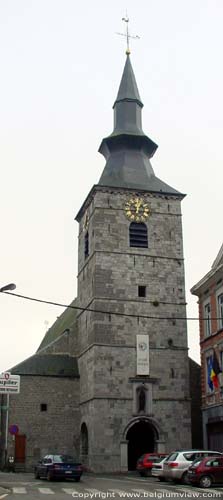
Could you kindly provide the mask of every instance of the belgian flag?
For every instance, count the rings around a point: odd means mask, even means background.
[[[218,388],[219,386],[218,374],[222,372],[221,368],[220,367],[219,363],[215,350],[214,351],[214,352],[212,360],[212,365],[211,369],[210,378],[215,388]]]

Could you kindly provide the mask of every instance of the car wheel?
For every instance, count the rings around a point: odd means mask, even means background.
[[[182,477],[182,481],[184,484],[189,485],[190,483],[188,476],[187,471],[185,471]]]
[[[76,477],[75,480],[77,482],[81,481],[80,480],[80,477]]]
[[[163,482],[167,480],[163,477],[158,477],[159,481]]]
[[[143,477],[145,477],[145,472],[140,472],[140,476]]]
[[[37,470],[35,470],[34,475],[35,479],[39,479],[40,477],[40,476]]]
[[[205,488],[209,488],[212,484],[212,480],[210,476],[202,476],[200,479],[199,483],[201,487]]]

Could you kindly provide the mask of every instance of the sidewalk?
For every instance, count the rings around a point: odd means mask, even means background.
[[[10,490],[5,488],[1,486],[0,487],[0,496],[6,493],[10,493]]]

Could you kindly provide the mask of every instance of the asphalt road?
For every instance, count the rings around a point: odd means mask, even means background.
[[[214,487],[207,490],[184,485],[176,485],[170,482],[166,483],[162,483],[154,478],[141,478],[135,475],[118,476],[116,475],[98,475],[85,474],[79,483],[67,480],[66,482],[58,481],[35,480],[32,474],[15,473],[4,473],[0,472],[0,500],[4,498],[16,500],[46,500],[50,498],[49,495],[56,500],[71,500],[75,498],[78,500],[95,500],[124,499],[128,500],[147,499],[190,499],[194,498],[205,499],[223,499],[223,487]]]

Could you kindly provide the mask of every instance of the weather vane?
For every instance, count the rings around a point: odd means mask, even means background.
[[[126,33],[116,33],[118,34],[125,37],[127,42],[126,56],[130,54],[129,39],[131,38],[133,39],[137,39],[141,38],[137,35],[136,36],[130,35],[128,27],[129,19],[127,14],[126,12],[126,17],[123,17],[122,20],[123,21],[126,23]]]

